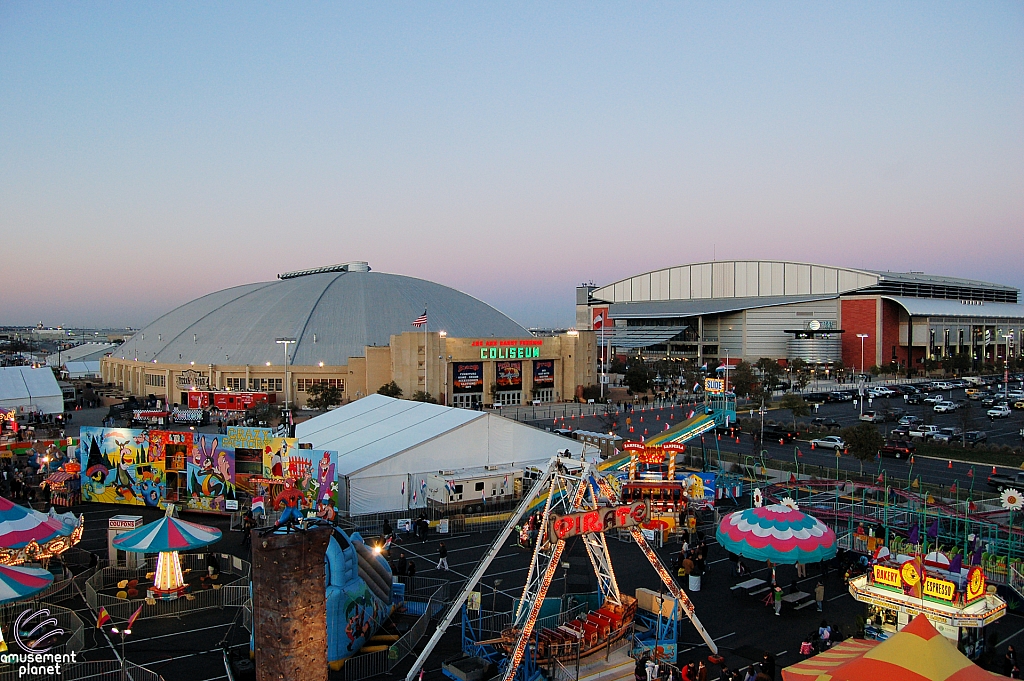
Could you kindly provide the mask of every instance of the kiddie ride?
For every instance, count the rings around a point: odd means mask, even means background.
[[[685,613],[711,650],[717,654],[717,647],[700,622],[688,597],[682,592],[644,536],[640,526],[649,519],[650,505],[645,499],[623,504],[608,482],[599,475],[596,465],[556,457],[509,521],[449,609],[408,674],[406,681],[412,681],[441,637],[471,593],[534,499],[547,495],[525,587],[515,607],[511,625],[504,628],[495,639],[463,641],[467,657],[445,664],[443,669],[450,678],[470,681],[490,663],[496,664],[503,681],[537,678],[538,667],[569,655],[582,658],[609,647],[629,633],[638,609],[638,599],[620,592],[611,564],[605,533],[610,530],[627,530],[659,575],[670,596],[661,600],[673,614]],[[597,598],[588,611],[578,609],[541,619],[547,591],[558,569],[567,539],[579,537],[584,543],[598,582]],[[676,644],[674,628],[670,645]],[[464,630],[470,620],[464,617]]]

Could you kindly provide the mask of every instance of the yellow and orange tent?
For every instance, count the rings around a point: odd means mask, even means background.
[[[847,640],[825,652],[782,669],[782,681],[913,681],[994,681],[1005,677],[981,669],[960,652],[953,643],[940,634],[924,615],[919,615],[902,630],[883,642]]]

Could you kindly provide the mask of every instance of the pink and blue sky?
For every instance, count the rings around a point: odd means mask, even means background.
[[[182,302],[219,288],[274,278],[278,272],[363,259],[375,269],[432,279],[478,296],[527,325],[572,324],[575,285],[586,280],[604,283],[653,268],[713,258],[778,258],[878,269],[917,270],[1024,286],[1024,3],[971,3],[145,3],[0,3],[0,229],[2,245],[0,324],[142,325]]]

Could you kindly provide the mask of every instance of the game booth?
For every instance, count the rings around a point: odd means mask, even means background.
[[[853,598],[868,605],[868,619],[865,629],[866,636],[882,641],[903,629],[916,615],[925,615],[938,632],[955,644],[968,658],[977,659],[984,650],[985,627],[1007,614],[1007,603],[996,594],[996,587],[988,585],[983,568],[979,565],[964,567],[958,554],[951,560],[939,552],[911,555],[893,555],[883,547],[865,574],[850,580],[849,590]]]
[[[336,506],[338,489],[334,474],[337,464],[337,452],[299,448],[296,439],[283,437],[270,428],[228,427],[224,435],[176,431],[83,427],[77,454],[80,469],[80,490],[82,501],[154,507],[176,504],[183,510],[211,513],[233,513],[241,510],[241,496],[257,498],[268,507],[273,507],[287,480],[304,495],[306,510],[326,505]]]

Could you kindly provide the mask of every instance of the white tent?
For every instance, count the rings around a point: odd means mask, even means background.
[[[5,410],[16,409],[29,412],[36,411],[46,414],[59,414],[64,412],[64,403],[62,391],[50,367],[44,367],[36,369],[26,366],[0,367],[0,408]]]
[[[296,436],[300,443],[310,443],[314,449],[337,451],[339,464],[336,473],[349,512],[354,515],[423,507],[426,501],[421,494],[412,500],[413,481],[426,473],[501,464],[520,466],[529,463],[545,462],[557,453],[567,449],[578,457],[583,443],[487,412],[473,411],[373,395],[364,398],[297,425]]]
[[[94,378],[100,377],[100,360],[93,361],[69,361],[64,364],[64,369],[67,373],[69,379]]]

